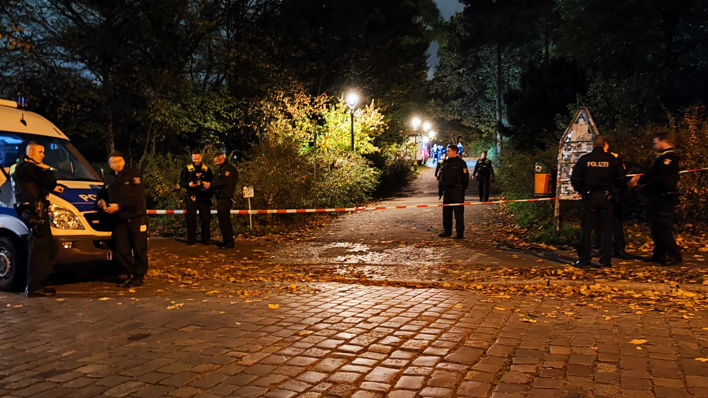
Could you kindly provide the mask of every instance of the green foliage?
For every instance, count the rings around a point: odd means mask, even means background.
[[[534,194],[534,166],[537,161],[545,162],[553,171],[554,164],[550,153],[536,153],[508,148],[502,152],[500,159],[501,166],[496,169],[496,175],[499,186],[506,199],[523,199],[532,198]],[[514,216],[516,221],[522,226],[542,225],[547,224],[552,220],[553,209],[550,201],[534,203],[509,203],[508,207]]]
[[[531,236],[531,240],[540,242],[551,245],[577,247],[580,239],[580,228],[579,224],[565,223],[561,225],[560,230],[556,232],[552,224],[545,224],[538,227],[534,230]]]
[[[254,148],[255,157],[240,164],[240,185],[255,187],[255,196],[252,200],[253,208],[302,208],[325,207],[344,207],[363,204],[369,199],[378,182],[379,171],[371,167],[365,159],[356,154],[334,153],[323,152],[314,159],[313,155],[301,153],[296,143],[274,143],[268,140]],[[247,203],[243,198],[236,200],[242,207]],[[315,167],[317,167],[317,178],[315,181]]]
[[[146,190],[146,202],[149,209],[184,209],[184,191],[179,185],[179,178],[181,171],[190,160],[187,154],[179,156],[157,154],[157,155],[145,157],[141,171]],[[184,217],[151,217],[151,227],[163,234],[172,234],[179,233],[183,227]]]

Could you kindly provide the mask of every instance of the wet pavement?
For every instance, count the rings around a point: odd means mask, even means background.
[[[358,397],[667,397],[708,397],[708,296],[699,289],[707,280],[701,252],[688,254],[685,267],[650,267],[639,261],[619,261],[612,270],[579,270],[568,266],[573,253],[551,250],[523,250],[499,244],[500,213],[487,205],[466,207],[467,240],[438,239],[441,209],[396,210],[343,215],[322,227],[299,234],[237,240],[237,249],[226,251],[165,238],[151,240],[151,270],[145,286],[128,290],[117,287],[100,274],[54,278],[57,297],[26,299],[15,293],[0,293],[0,397]],[[437,202],[431,170],[425,170],[408,191],[381,204],[388,206]]]

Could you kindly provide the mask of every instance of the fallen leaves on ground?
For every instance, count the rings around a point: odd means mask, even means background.
[[[634,339],[629,342],[630,344],[639,345],[644,344],[648,342],[648,340],[644,339]]]
[[[271,309],[279,309],[280,307],[280,305],[278,304],[268,304],[268,308]]]

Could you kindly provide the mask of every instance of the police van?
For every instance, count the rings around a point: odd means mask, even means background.
[[[49,196],[51,229],[58,247],[57,268],[73,268],[111,261],[110,238],[110,226],[103,214],[98,212],[95,204],[96,196],[103,184],[101,177],[61,131],[53,124],[41,116],[18,107],[16,102],[0,99],[0,161],[2,165],[0,176],[0,290],[6,291],[23,288],[26,282],[28,229],[18,217],[14,207],[15,200],[10,178],[15,165],[25,155],[27,144],[32,141],[42,144],[45,149],[44,163],[53,168],[59,185],[65,187],[62,194],[52,192]]]

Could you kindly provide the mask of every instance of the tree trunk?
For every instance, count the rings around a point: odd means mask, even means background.
[[[497,133],[497,149],[498,155],[501,154],[502,148],[502,138],[501,134],[502,128],[502,52],[501,43],[497,43],[497,63],[496,86],[496,111]]]
[[[549,18],[550,18],[547,14],[545,22],[544,43],[544,62],[547,66],[550,62],[550,25]]]
[[[104,109],[106,120],[105,119],[106,125],[105,144],[107,155],[115,151],[114,132],[113,115],[114,117],[113,94],[111,91],[111,80],[110,71],[104,66],[102,69],[102,93],[104,105]]]
[[[113,128],[113,113],[112,108],[107,111],[107,131],[105,137],[105,142],[107,154],[109,154],[115,151],[114,135]]]

